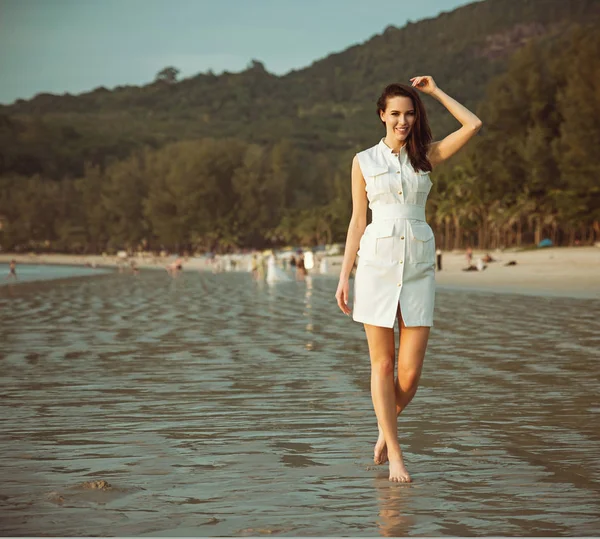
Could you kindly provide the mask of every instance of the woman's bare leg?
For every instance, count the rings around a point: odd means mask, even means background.
[[[372,368],[371,381],[373,384],[374,371],[373,362],[375,358],[380,358],[379,362],[384,361],[387,363],[387,370],[391,372],[392,379],[394,379],[395,347],[395,341],[393,328],[385,328],[374,326],[368,326],[369,328],[367,335]],[[374,448],[374,463],[379,465],[388,462],[387,449],[384,435],[378,419],[379,436]],[[381,370],[382,365],[378,365],[378,370]],[[367,331],[367,324],[364,329]],[[391,360],[391,365],[388,364]]]
[[[430,327],[402,327],[402,336],[398,356],[398,376],[396,380],[396,411],[399,415],[412,400],[417,391],[420,379],[430,332]]]
[[[397,429],[396,396],[394,370],[394,356],[395,348],[393,328],[384,328],[365,324],[365,329],[367,336],[371,361],[371,392],[373,404],[379,425],[383,434],[388,455],[390,473],[389,477],[390,481],[405,482],[411,481],[404,465],[401,451],[398,441]]]
[[[396,414],[399,415],[411,401],[416,394],[421,374],[430,331],[430,327],[405,327],[400,311],[398,308],[398,318],[400,330],[400,342],[398,356],[398,376],[395,383]],[[387,452],[385,437],[379,424],[379,436],[376,447],[383,458],[379,463],[383,463]]]

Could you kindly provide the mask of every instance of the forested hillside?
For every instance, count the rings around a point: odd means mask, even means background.
[[[202,74],[180,81],[162,77],[143,87],[102,88],[77,96],[41,95],[0,108],[0,241],[3,249],[47,249],[95,252],[117,248],[224,249],[286,243],[318,243],[343,240],[350,210],[349,167],[354,151],[374,144],[383,133],[375,114],[375,101],[383,86],[392,81],[406,81],[415,74],[431,74],[445,91],[479,113],[485,123],[482,134],[470,148],[436,171],[428,214],[440,243],[447,248],[460,247],[466,242],[489,246],[529,243],[546,234],[560,242],[589,241],[600,234],[596,145],[600,132],[594,124],[600,110],[600,48],[594,25],[600,14],[598,1],[516,0],[486,0],[399,29],[390,27],[372,39],[279,78],[268,73],[257,60],[242,73]],[[457,127],[456,123],[436,101],[425,99],[436,140]]]

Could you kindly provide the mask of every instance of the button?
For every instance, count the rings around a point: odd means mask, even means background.
[[[398,287],[402,286],[402,283],[398,283],[397,285]]]
[[[404,240],[404,236],[401,236],[400,239],[403,240]]]
[[[402,191],[398,191],[398,194],[401,195],[402,195]]]
[[[397,174],[400,174],[402,172],[399,170],[398,169]]]
[[[401,260],[398,262],[401,264],[403,264],[403,261]]]

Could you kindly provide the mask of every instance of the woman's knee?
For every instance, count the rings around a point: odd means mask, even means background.
[[[402,391],[408,393],[412,393],[416,392],[420,378],[421,373],[419,369],[411,369],[409,370],[399,371],[398,375],[398,379],[400,387]]]
[[[394,357],[391,355],[378,355],[371,358],[371,367],[373,372],[385,377],[394,375]]]

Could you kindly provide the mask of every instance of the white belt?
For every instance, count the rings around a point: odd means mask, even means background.
[[[413,219],[422,221],[426,221],[425,214],[425,208],[421,206],[408,204],[379,204],[374,208],[372,210],[372,222],[394,219]]]

